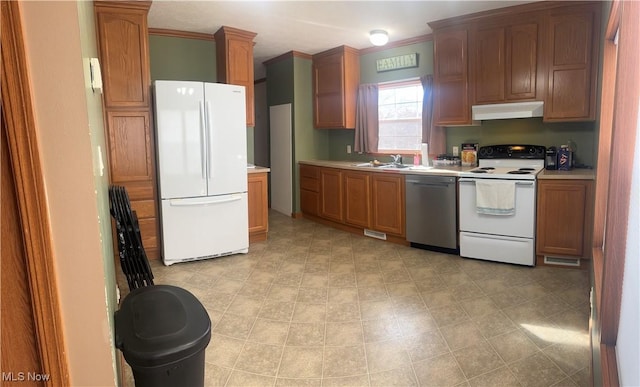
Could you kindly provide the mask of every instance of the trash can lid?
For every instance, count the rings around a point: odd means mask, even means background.
[[[205,349],[210,340],[211,330],[211,322],[206,310],[197,298],[185,289],[169,285],[155,285],[136,289],[126,296],[119,311],[115,313],[116,347],[122,350],[125,358],[131,366],[148,367],[160,366],[184,359]]]

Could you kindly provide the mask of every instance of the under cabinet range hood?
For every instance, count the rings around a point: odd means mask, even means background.
[[[520,118],[543,117],[543,101],[533,101],[531,102],[503,103],[504,104],[472,105],[472,120],[485,120],[508,119]]]

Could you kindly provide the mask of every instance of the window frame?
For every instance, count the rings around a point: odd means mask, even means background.
[[[424,88],[419,78],[412,78],[395,81],[384,82],[378,84],[378,94],[384,89],[393,89],[400,88],[404,86],[420,86],[422,89],[422,98],[424,98]],[[375,154],[385,155],[400,154],[413,154],[420,151],[419,149],[380,149],[380,145],[378,145],[378,150]],[[420,114],[420,129],[422,133],[422,111]],[[397,120],[393,120],[399,122],[404,120],[408,121],[412,121],[415,119],[399,119]],[[421,98],[419,109],[422,110],[422,105],[423,101]],[[378,117],[378,123],[380,127],[381,120]],[[380,129],[378,129],[378,134],[380,138]]]

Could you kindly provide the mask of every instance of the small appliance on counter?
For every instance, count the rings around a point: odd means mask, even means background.
[[[557,168],[557,148],[554,146],[550,146],[552,147],[547,148],[546,152],[545,163],[545,168],[548,170],[556,170]]]
[[[573,163],[573,152],[571,148],[567,145],[562,145],[559,150],[557,156],[557,169],[567,171],[572,169]]]
[[[478,143],[463,143],[461,146],[461,165],[468,167],[477,167],[477,159]]]

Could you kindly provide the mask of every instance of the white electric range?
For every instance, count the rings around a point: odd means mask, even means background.
[[[537,175],[544,167],[545,147],[533,145],[496,145],[481,147],[478,153],[479,167],[460,174],[459,185],[460,255],[464,257],[531,266],[535,265],[536,182]],[[487,196],[492,208],[487,209]]]

